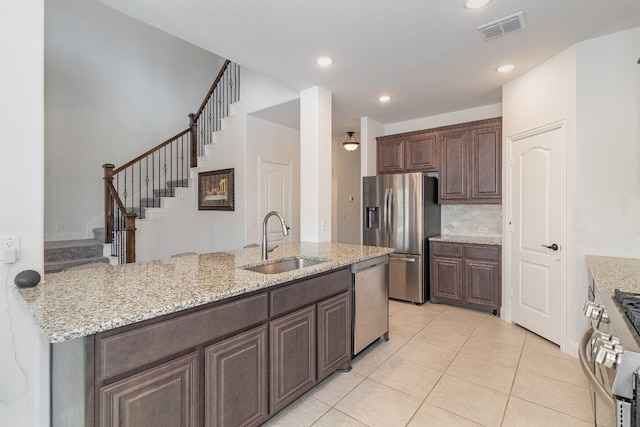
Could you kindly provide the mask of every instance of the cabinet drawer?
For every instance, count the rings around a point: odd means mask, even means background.
[[[432,242],[432,256],[440,256],[461,258],[463,256],[462,245],[457,243],[448,243]]]
[[[480,246],[464,245],[464,255],[465,259],[472,259],[493,261],[497,262],[500,261],[500,247],[496,246]]]
[[[319,276],[277,289],[270,292],[270,304],[271,316],[276,316],[305,306],[336,294],[342,292],[349,290],[351,286],[351,274],[349,270],[345,269]]]
[[[145,365],[182,351],[267,320],[268,316],[267,294],[262,294],[241,299],[218,306],[113,335],[107,336],[97,336],[96,343],[97,362],[96,366],[98,379],[100,381]]]

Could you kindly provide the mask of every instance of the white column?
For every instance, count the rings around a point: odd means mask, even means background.
[[[327,242],[331,240],[331,131],[332,127],[331,116],[331,92],[317,86],[302,91],[300,98],[300,203],[300,220],[301,224],[300,237],[301,241],[316,242]]]
[[[361,158],[361,177],[376,175],[377,152],[376,149],[377,146],[376,137],[384,135],[384,125],[368,117],[361,117],[361,124],[360,132],[361,138],[360,142]]]

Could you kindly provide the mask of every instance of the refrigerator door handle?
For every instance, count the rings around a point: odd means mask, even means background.
[[[392,247],[391,242],[392,235],[393,231],[394,223],[393,213],[394,209],[394,199],[393,188],[389,188],[389,207],[388,212],[389,224],[388,228],[389,232],[389,246]]]
[[[389,188],[385,188],[384,212],[384,231],[385,237],[387,241],[385,244],[388,245],[389,235],[390,226],[389,219]]]

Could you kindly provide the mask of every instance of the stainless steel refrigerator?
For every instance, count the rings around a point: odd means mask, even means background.
[[[363,245],[391,247],[396,250],[389,258],[389,297],[421,304],[428,300],[429,261],[428,252],[428,237],[440,234],[441,209],[437,201],[437,178],[427,176],[421,173],[408,173],[367,177],[363,177]]]

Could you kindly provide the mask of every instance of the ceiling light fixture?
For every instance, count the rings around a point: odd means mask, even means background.
[[[317,64],[321,66],[326,67],[333,64],[333,59],[329,57],[319,57],[316,62],[317,62]]]
[[[391,96],[385,95],[383,95],[378,98],[378,100],[381,102],[387,102],[391,100]]]
[[[348,131],[350,132],[347,132],[348,136],[346,140],[343,143],[343,147],[348,151],[354,151],[358,148],[359,144],[358,140],[352,135],[356,132],[352,131]]]
[[[489,0],[465,0],[464,3],[464,7],[468,9],[477,9],[482,7],[486,5],[491,1]]]
[[[513,70],[514,66],[515,65],[509,64],[505,64],[507,65],[503,65],[497,68],[496,70],[501,73],[505,73],[510,71]]]

